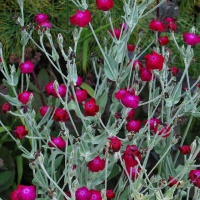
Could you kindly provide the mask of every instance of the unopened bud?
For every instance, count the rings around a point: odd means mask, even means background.
[[[57,39],[57,41],[60,47],[61,46],[62,48],[63,44],[63,37],[61,33],[59,33]]]

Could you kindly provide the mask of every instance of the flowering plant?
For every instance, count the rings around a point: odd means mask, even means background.
[[[111,16],[111,9],[114,9],[114,1],[96,1],[97,9],[107,17],[111,29],[107,33],[104,43],[98,39],[92,25],[92,16],[85,1],[72,1],[78,10],[69,19],[71,24],[75,26],[73,34],[73,47],[69,47],[65,52],[63,37],[60,33],[57,38],[58,50],[51,35],[52,26],[47,14],[41,13],[35,15],[36,28],[28,30],[24,20],[22,0],[17,0],[22,14],[17,20],[22,29],[22,51],[21,62],[19,66],[12,65],[8,67],[4,58],[2,44],[0,48],[0,70],[4,76],[3,83],[10,90],[9,94],[0,93],[5,102],[2,107],[2,114],[18,118],[17,125],[10,131],[1,119],[0,123],[4,130],[16,143],[24,158],[29,159],[29,166],[32,171],[32,185],[19,185],[10,195],[11,200],[40,199],[64,199],[89,200],[114,199],[118,200],[129,199],[144,199],[148,200],[161,199],[182,199],[191,195],[191,188],[195,187],[195,196],[199,196],[200,181],[198,159],[200,148],[200,140],[197,136],[190,146],[184,145],[185,139],[194,117],[200,117],[199,96],[200,98],[199,78],[191,85],[188,70],[191,65],[194,54],[193,47],[199,43],[199,37],[195,33],[194,26],[190,32],[183,33],[184,46],[180,47],[175,36],[177,28],[176,19],[168,17],[163,19],[152,19],[149,26],[156,38],[142,50],[140,46],[144,34],[139,31],[137,44],[131,46],[128,42],[139,21],[160,6],[164,1],[151,8],[150,7],[154,0],[138,2],[124,1],[124,14],[120,28],[114,28]],[[91,61],[95,77],[95,86],[91,87],[83,81],[77,74],[76,55],[77,46],[83,29],[89,27],[95,39],[103,58],[100,63],[93,55]],[[52,66],[59,74],[61,78],[57,80],[51,80],[42,88],[38,82],[35,70],[37,63],[24,59],[25,46],[32,41],[44,54]],[[184,63],[184,69],[180,79],[177,78],[178,68],[170,65],[170,55],[166,46],[173,41]],[[177,131],[184,117],[188,121],[181,139]],[[33,103],[38,93],[42,104],[39,109],[33,109]],[[33,32],[37,32],[40,39],[40,45],[35,42]],[[65,60],[65,69],[61,67],[59,60],[61,55]],[[51,54],[46,48],[44,41],[48,40],[51,50]],[[176,160],[183,158],[184,154],[184,162],[179,164]],[[187,84],[185,90],[182,89],[185,79]],[[153,166],[151,160],[155,160]],[[164,32],[164,36],[159,35]]]

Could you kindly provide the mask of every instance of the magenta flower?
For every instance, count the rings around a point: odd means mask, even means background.
[[[181,154],[186,155],[190,153],[191,153],[191,147],[187,145],[182,145],[184,146],[179,146],[178,149],[180,150]]]
[[[127,44],[127,47],[128,51],[133,52],[134,52],[135,48],[135,46],[131,44]]]
[[[78,188],[76,192],[75,193],[76,200],[90,200],[92,196],[91,190],[90,192],[87,187],[83,186],[85,187]]]
[[[88,95],[87,90],[83,89],[85,90],[77,89],[75,93],[78,103],[81,103],[87,99],[87,93]],[[72,99],[75,100],[74,96],[72,94]]]
[[[120,100],[129,92],[125,89],[121,89],[115,93],[115,98],[118,100]]]
[[[190,181],[197,187],[200,188],[200,170],[198,169],[194,170],[191,170],[189,174]]]
[[[134,95],[130,93],[127,93],[121,100],[121,102],[124,106],[128,108],[132,108],[136,109],[138,107],[140,100],[139,96]]]
[[[43,116],[47,113],[48,109],[52,109],[52,113],[53,111],[53,106],[49,106],[45,105],[45,106],[40,107],[39,111],[41,115],[42,116]]]
[[[102,200],[101,191],[91,189],[92,196],[90,200]]]
[[[20,186],[20,189],[18,193],[18,195],[17,195],[19,200],[35,200],[36,198],[36,190],[35,186],[31,185],[33,186],[25,186],[23,184],[21,188]]]
[[[64,191],[67,196],[70,197],[71,197],[71,195],[70,191]],[[67,200],[65,197],[63,198],[66,200]]]
[[[96,103],[96,100],[93,98],[89,99],[84,105],[84,115],[87,116],[95,116],[98,111],[99,111],[99,107]]]
[[[160,131],[157,125],[154,129],[154,133],[160,135],[164,138],[168,137],[169,136],[171,132],[171,129],[166,123],[161,129]]]
[[[128,174],[127,176],[127,174],[125,170],[124,173],[127,177],[128,176],[129,175],[133,181],[138,178],[140,170],[141,170],[138,166],[137,170],[136,167],[126,167]]]
[[[171,23],[176,22],[176,19],[171,17],[166,17],[165,19],[164,17],[164,22],[169,23],[167,24]]]
[[[93,172],[97,172],[102,171],[105,167],[105,160],[101,159],[100,156],[96,156],[98,157],[95,157],[92,161],[88,162],[87,166],[88,166],[89,171]]]
[[[172,31],[176,31],[178,27],[177,26],[176,22],[172,22],[168,24],[168,29]]]
[[[67,87],[63,84],[62,84],[58,86],[58,92],[61,97],[65,97],[67,89]],[[56,97],[57,99],[58,97],[58,96],[55,89],[52,90],[52,95]]]
[[[54,90],[55,90],[53,86],[53,82],[49,82],[45,87],[45,90],[48,95],[52,95]]]
[[[147,121],[149,120],[145,120],[145,124],[146,123],[149,123],[150,127],[150,130],[154,130],[160,123],[161,125],[161,121],[159,119],[155,118],[151,118],[149,121],[149,122]]]
[[[200,36],[198,36],[193,33],[184,33],[183,36],[184,42],[189,45],[194,46],[199,43],[200,43]]]
[[[179,181],[175,179],[171,176],[169,176],[168,182],[171,182],[167,185],[170,187],[172,187],[177,184],[178,185],[181,183],[177,182]]]
[[[142,159],[142,155],[140,151],[138,150],[137,146],[133,145],[129,145],[125,148],[127,149],[123,152],[122,159],[125,162],[126,168],[135,167],[137,164],[138,166],[138,161],[136,160],[136,156],[138,160],[141,160]]]
[[[18,100],[23,104],[27,104],[32,93],[33,96],[33,93],[31,92],[25,91],[19,94],[18,95]]]
[[[47,94],[51,95],[57,98],[58,98],[58,96],[56,92],[56,91],[53,86],[54,82],[49,82],[45,87],[45,92],[46,90]],[[67,89],[67,87],[63,84],[62,84],[58,86],[58,92],[61,97],[65,97]]]
[[[146,81],[147,82],[151,80],[152,80],[152,72],[149,70],[145,68],[141,68],[140,71],[140,77],[142,81]]]
[[[116,37],[118,40],[120,38],[121,30],[119,29],[114,28],[114,30],[111,30],[109,31],[112,36],[112,37]]]
[[[106,190],[106,196],[108,200],[110,200],[115,197],[115,194],[111,188],[110,190]]]
[[[124,31],[128,29],[128,25],[124,22],[121,24],[120,25],[120,29],[122,29]]]
[[[178,21],[174,18],[170,17],[166,17],[165,19],[164,17],[164,22],[166,22],[167,28],[172,31],[176,31],[177,30],[177,26],[176,21]]]
[[[10,200],[18,200],[18,197],[17,196],[19,192],[19,188],[22,186],[18,185],[18,188],[10,193]]]
[[[114,5],[114,1],[112,0],[96,0],[96,3],[98,10],[107,11],[111,9]]]
[[[155,69],[162,70],[164,62],[164,57],[161,55],[160,55],[153,50],[152,53],[153,54],[148,54],[145,56],[144,57],[146,61],[146,66],[148,70],[153,70]]]
[[[40,23],[39,25],[42,27],[51,29],[52,28],[52,24],[47,20],[45,21]]]
[[[117,138],[119,137],[113,136],[111,138],[107,138],[110,140],[110,149],[114,152],[118,152],[120,149],[122,145],[121,141]]]
[[[14,131],[13,132],[15,133],[15,137],[21,140],[22,139],[28,134],[28,131],[26,130],[24,125],[20,126],[16,126]]]
[[[170,68],[169,67],[169,71],[171,71],[174,77],[175,76],[176,76],[179,71],[179,69],[177,67],[173,66]]]
[[[126,125],[126,127],[127,131],[132,132],[130,131],[138,132],[139,132],[139,131],[141,127],[141,121],[139,120],[130,120]]]
[[[133,119],[135,114],[135,109],[131,109],[127,114],[127,118],[126,116],[127,121],[129,121]]]
[[[10,199],[13,200],[35,200],[36,198],[36,190],[35,186],[31,185],[33,186],[18,185],[17,189],[13,191],[10,195]]]
[[[34,18],[35,22],[37,22],[39,24],[46,21],[48,19],[48,15],[43,13],[40,13],[34,16],[36,17]]]
[[[56,108],[53,118],[54,120],[60,122],[60,121],[65,122],[69,119],[69,115],[68,115],[67,111],[61,108]]]
[[[50,142],[48,142],[49,147],[55,147],[55,146],[59,148],[60,149],[64,149],[66,145],[66,142],[65,141],[62,137],[58,136],[60,137],[56,137],[52,138]]]
[[[76,10],[76,14],[74,14],[74,15],[70,17],[70,22],[72,25],[76,25],[80,27],[84,27],[88,25],[91,21],[91,15],[89,11],[87,10],[84,11]]]
[[[158,38],[158,41],[161,46],[164,46],[170,42],[167,36],[162,36]]]
[[[135,70],[135,67],[138,66],[140,70],[142,67],[143,69],[143,65],[141,61],[139,60],[134,60],[132,67],[133,70]]]
[[[5,102],[2,106],[2,113],[5,114],[9,111],[10,111],[11,107],[10,103],[9,102]]]
[[[22,74],[28,74],[33,72],[34,71],[34,67],[35,67],[33,63],[31,62],[33,61],[28,60],[23,63],[21,63],[21,65],[19,67]]]
[[[149,27],[151,30],[160,32],[164,32],[166,30],[166,26],[162,21],[158,20],[155,20],[155,19],[151,21]]]
[[[49,106],[44,106],[40,108],[39,111],[42,117],[43,116],[44,116],[48,110]]]
[[[77,78],[76,85],[77,87],[81,85],[83,81],[81,77],[79,75]]]

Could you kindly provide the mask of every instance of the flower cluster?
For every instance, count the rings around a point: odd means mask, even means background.
[[[137,165],[138,165],[138,160],[139,162],[142,158],[141,152],[138,150],[137,146],[133,145],[129,145],[125,148],[127,149],[123,152],[122,158],[124,161],[126,166],[126,170],[128,171],[129,176],[131,176],[133,181],[134,180],[138,177],[140,169]],[[127,176],[126,172],[125,173]]]
[[[117,100],[121,100],[121,102],[124,106],[128,108],[132,108],[136,109],[139,105],[140,100],[139,96],[135,95],[135,94],[134,90],[131,90],[121,89],[115,93],[115,97]]]
[[[194,169],[196,170],[191,170],[189,174],[189,178],[190,180],[196,187],[200,188],[200,170],[198,169]]]
[[[51,95],[57,98],[58,98],[58,95],[59,93],[60,97],[65,97],[67,89],[67,87],[63,84],[59,85],[58,88],[58,94],[57,93],[55,89],[54,88],[54,82],[50,82],[45,86],[45,90],[48,95]]]
[[[83,187],[77,189],[75,193],[76,200],[102,200],[102,198],[101,191],[92,189],[90,191],[87,187],[83,186]],[[106,196],[108,200],[110,200],[114,198],[115,197],[115,193],[111,190],[106,190]]]
[[[30,161],[42,170],[40,174],[47,176],[45,189],[51,190],[48,185],[49,181],[53,183],[54,188],[52,194],[43,193],[42,183],[37,185],[39,197],[47,194],[52,200],[54,194],[61,195],[78,200],[96,200],[120,198],[120,192],[127,191],[118,184],[115,188],[116,193],[111,189],[107,189],[110,179],[113,175],[110,170],[121,168],[122,172],[119,183],[131,188],[131,180],[139,183],[138,192],[149,194],[148,188],[152,190],[157,180],[149,187],[145,184],[153,180],[152,172],[157,172],[157,166],[159,176],[163,176],[167,180],[165,186],[169,187],[180,186],[182,181],[176,179],[182,176],[164,176],[160,171],[165,160],[165,156],[170,156],[171,145],[176,148],[175,143],[179,141],[174,133],[180,116],[193,112],[193,108],[184,109],[185,97],[175,85],[179,69],[174,66],[169,66],[170,56],[165,46],[170,43],[170,33],[173,37],[177,27],[177,20],[171,17],[152,20],[149,25],[151,32],[156,38],[154,50],[150,51],[146,48],[148,52],[143,58],[139,40],[134,46],[129,40],[134,23],[130,20],[131,14],[127,13],[123,19],[126,20],[118,28],[114,28],[111,23],[111,28],[108,32],[113,43],[100,50],[107,50],[103,55],[106,62],[102,59],[99,66],[94,70],[97,77],[96,86],[83,84],[83,80],[79,75],[74,82],[76,70],[76,50],[78,38],[75,42],[75,51],[70,47],[65,55],[59,37],[59,46],[67,64],[67,71],[71,72],[71,66],[75,68],[73,72],[63,76],[62,69],[58,68],[65,84],[50,81],[45,87],[45,97],[41,107],[36,109],[31,106],[32,97],[37,94],[32,92],[23,89],[25,85],[22,78],[21,90],[17,95],[18,87],[11,87],[16,97],[10,98],[6,95],[2,95],[8,101],[2,105],[2,113],[21,117],[23,125],[14,126],[12,133],[18,142],[26,137],[37,142],[32,141],[30,144],[37,149],[30,151],[35,157]],[[92,16],[86,3],[82,2],[74,14],[68,18],[71,24],[80,28],[77,32],[73,32],[74,39],[79,37],[82,30],[86,30],[88,25],[92,30],[95,35],[91,25]],[[36,200],[36,186],[20,185],[10,195],[11,200]],[[181,48],[181,55],[185,56],[191,50],[192,55],[192,47],[200,43],[200,37],[192,31],[183,33],[183,41],[188,45],[186,50]],[[38,31],[41,36],[46,28],[53,28],[46,14],[40,13],[35,16],[34,21],[43,32]],[[34,64],[31,60],[22,58],[23,62],[19,66],[19,72],[28,78],[31,72],[35,79]],[[111,16],[110,11],[114,6],[114,0],[96,0],[96,9],[103,11],[104,16]],[[196,187],[200,188],[200,170],[190,170],[189,179]],[[45,157],[42,164],[37,165],[37,151],[45,152],[45,156],[53,155],[49,160]],[[191,146],[184,145],[177,148],[185,156],[191,153]],[[171,169],[172,159],[167,159],[167,171],[174,175],[178,170]],[[151,171],[148,161],[152,155],[157,162]],[[144,115],[139,108],[148,105],[148,115]],[[187,90],[192,106],[196,103],[192,95]],[[44,36],[48,38],[51,45],[55,44],[50,39],[49,29]],[[153,89],[143,95],[145,85]],[[123,8],[128,11],[132,4],[130,2]],[[54,55],[48,57],[52,64],[58,62],[53,62]],[[48,168],[48,164],[56,173],[50,178],[53,173]],[[103,96],[113,92],[110,99]],[[171,107],[166,103],[173,98]],[[133,4],[135,9],[141,9],[137,4]],[[193,160],[192,156],[186,156],[183,158]],[[97,179],[100,174],[104,174],[103,179]],[[138,181],[137,177],[144,178],[144,181]],[[166,188],[158,187],[162,189],[163,197]],[[13,111],[15,106],[18,112],[11,111],[11,104]],[[26,108],[27,112],[23,113],[21,108]],[[65,180],[65,172],[70,179]],[[34,183],[38,181],[36,172]],[[188,79],[186,70],[183,74]],[[130,196],[125,199],[136,199]],[[40,49],[44,49],[41,41]],[[51,158],[56,161],[54,166]],[[62,162],[61,168],[57,166]],[[101,116],[106,116],[102,121]],[[142,12],[138,10],[142,18]],[[7,76],[9,70],[5,70]],[[32,117],[35,123],[31,123]],[[67,167],[63,172],[63,166]],[[105,189],[101,186],[105,183]],[[108,69],[106,64],[110,63]],[[45,151],[37,150],[40,148]],[[149,95],[150,99],[146,100]],[[162,152],[163,156],[158,153]],[[42,167],[43,163],[46,168]],[[141,112],[143,116],[140,118]],[[30,119],[30,123],[26,123]],[[62,189],[70,191],[62,191]]]
[[[36,23],[37,22],[39,26],[39,27],[50,28],[51,30],[52,26],[49,20],[48,19],[48,15],[43,13],[38,13],[37,16],[36,14],[34,19]]]

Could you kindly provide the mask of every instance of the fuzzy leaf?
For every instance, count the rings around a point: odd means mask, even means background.
[[[20,32],[22,33],[21,42],[22,45],[24,46],[28,43],[29,37],[28,33],[25,31]]]
[[[88,162],[92,161],[93,159],[99,155],[97,152],[93,152],[86,155],[88,156],[85,157],[85,161]]]
[[[177,84],[174,89],[172,95],[173,100],[174,104],[177,104],[179,102],[182,90],[182,84]]]
[[[20,106],[21,105],[16,97],[10,97],[9,95],[5,95],[1,93],[0,92],[0,96],[1,96],[12,105],[16,106]]]
[[[60,166],[63,156],[64,155],[61,155],[57,157],[54,162],[54,166],[55,170]]]
[[[122,82],[125,80],[130,73],[132,69],[132,66],[130,65],[127,67],[126,67],[125,71],[122,72],[122,76],[119,77],[121,77],[120,80]]]
[[[17,86],[19,78],[18,74],[16,72],[12,74],[11,75],[11,80],[10,85],[15,86]]]
[[[99,112],[102,113],[103,113],[106,107],[106,105],[108,97],[108,89],[106,89],[106,90],[103,94],[102,96],[97,99],[97,105],[101,106],[100,107],[100,108]]]
[[[99,172],[98,172],[94,174],[92,178],[94,181],[92,183],[93,187],[94,186],[101,184],[105,179],[105,172],[104,170]],[[108,164],[107,169],[107,177],[109,176],[113,168],[115,162],[113,161],[112,161]]]
[[[116,61],[114,59],[107,55],[105,55],[108,61],[109,65],[109,67],[106,62],[107,61],[104,61],[105,65],[104,68],[106,77],[111,80],[113,81],[117,81],[116,80],[118,76],[118,69],[117,69],[118,67]]]
[[[120,173],[121,172],[121,168],[118,166],[120,165],[114,164],[113,168],[110,175],[109,174],[108,180],[112,179],[114,177]]]
[[[83,140],[81,140],[80,145],[79,151],[81,155],[81,156],[86,157],[88,156],[86,155],[90,153],[90,150],[88,144]]]
[[[107,135],[108,134],[105,133],[101,134],[92,138],[91,142],[94,144],[98,144],[102,141],[107,140]]]

